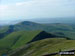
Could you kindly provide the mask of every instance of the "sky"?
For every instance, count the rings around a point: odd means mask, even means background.
[[[26,19],[24,20],[31,19],[29,20],[40,18],[56,18],[60,17],[58,18],[62,17],[60,18],[64,17],[62,18],[67,17],[75,17],[75,0],[0,0],[0,21],[3,20],[10,20],[8,21],[12,20],[16,20],[23,19],[21,20]]]

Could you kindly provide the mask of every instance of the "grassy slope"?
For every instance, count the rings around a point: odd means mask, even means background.
[[[16,40],[22,33],[17,32],[19,33],[15,32],[8,35],[8,36],[0,40],[0,48],[7,48],[11,46],[14,42],[15,40],[16,42]]]
[[[8,31],[8,27],[4,26],[6,27],[1,28],[0,31],[0,39],[6,36],[8,34],[6,32]]]
[[[64,36],[70,39],[71,39],[75,40],[75,32],[73,31],[54,31],[51,33],[59,36]]]
[[[9,47],[13,46],[12,48],[17,48],[19,46],[23,45],[23,44],[26,44],[27,42],[31,41],[31,39],[33,39],[36,35],[39,34],[41,31],[18,31],[18,32],[14,32],[10,34],[8,36],[0,40],[0,49],[2,49],[2,48],[9,48]],[[15,45],[14,44],[15,44]],[[14,45],[14,46],[13,45]]]
[[[39,56],[46,53],[51,53],[58,52],[60,48],[62,50],[75,49],[75,43],[74,45],[75,41],[75,40],[59,40],[61,41],[58,40],[54,41],[56,40],[52,41],[56,43],[52,43],[47,45],[42,48],[40,47],[41,48],[37,48],[40,50],[35,49],[38,51],[34,51],[32,54],[28,54],[28,55],[33,56]],[[38,46],[42,46],[40,45],[42,44],[38,45]],[[35,44],[34,43],[34,45],[35,45]]]
[[[24,55],[29,56],[42,56],[44,54],[50,53],[59,52],[60,48],[62,50],[66,50],[75,49],[75,40],[68,40],[61,38],[54,38],[52,39],[46,39],[38,41],[31,43],[29,47],[28,48],[22,47],[23,48],[18,51],[17,52],[18,49],[15,50],[17,51],[13,51],[16,53],[10,56],[12,56],[16,55],[14,56],[20,56]]]
[[[0,39],[0,54],[3,53],[7,52],[9,50],[15,49],[26,44],[28,42],[32,40],[35,36],[41,32],[42,31],[17,31],[19,32],[14,32],[5,37],[6,38]]]
[[[45,30],[47,31],[48,29],[48,32],[57,31],[73,31],[75,29],[71,28],[73,27],[67,24],[55,23],[53,24],[46,24],[46,27],[49,28]]]
[[[6,53],[9,48],[14,44],[14,40],[15,41],[19,38],[17,37],[21,35],[19,32],[18,34],[15,32],[11,34],[0,40],[0,56],[2,53]]]
[[[14,49],[24,45],[30,41],[37,35],[42,31],[24,31],[22,32],[23,34],[22,35],[17,42],[16,42],[12,48]]]

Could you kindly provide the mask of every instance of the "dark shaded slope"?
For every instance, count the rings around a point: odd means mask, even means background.
[[[6,28],[8,29],[2,29],[2,31],[5,31],[1,33],[0,34],[0,39],[1,39],[11,33],[14,32],[14,27],[15,26],[11,25]]]
[[[54,38],[58,37],[59,39],[59,36],[54,35],[50,33],[48,33],[44,31],[41,32],[36,36],[32,39],[33,40],[29,42],[32,42],[44,39],[49,38]]]

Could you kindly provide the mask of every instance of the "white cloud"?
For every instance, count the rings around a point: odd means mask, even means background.
[[[19,6],[24,4],[26,2],[19,2],[21,3],[16,3],[16,6]]]
[[[27,6],[32,4],[33,3],[35,2],[33,1],[28,1],[26,2],[18,2],[17,1],[16,6],[20,6],[27,5]]]

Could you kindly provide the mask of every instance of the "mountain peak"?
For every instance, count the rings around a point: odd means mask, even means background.
[[[34,25],[34,22],[28,21],[23,21],[18,24],[22,24],[29,25],[33,23]]]

